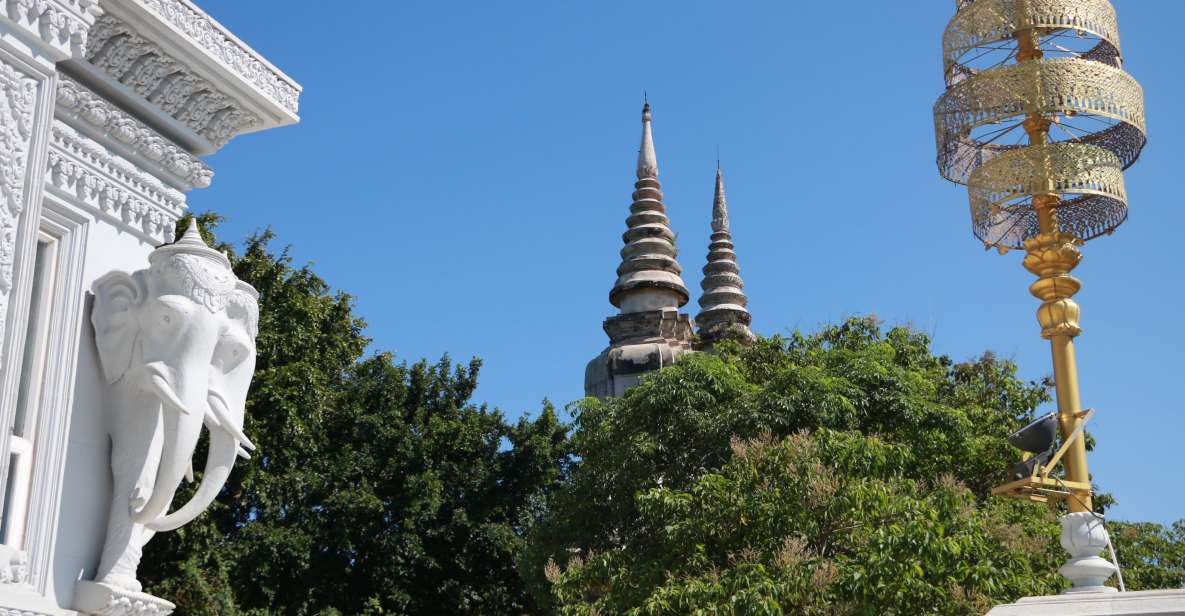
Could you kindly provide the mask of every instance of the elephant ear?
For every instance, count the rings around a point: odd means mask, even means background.
[[[147,290],[142,270],[131,275],[120,271],[113,271],[96,280],[92,287],[95,298],[91,318],[96,334],[96,342],[103,370],[107,383],[115,383],[126,373],[131,365],[133,352],[139,336],[139,325],[135,314],[146,298]]]

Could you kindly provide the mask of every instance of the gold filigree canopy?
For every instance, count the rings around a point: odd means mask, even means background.
[[[945,178],[968,186],[974,234],[988,247],[1017,248],[1040,231],[1033,196],[1054,209],[1057,229],[1084,241],[1112,231],[1124,221],[1128,210],[1121,172],[1137,160],[1147,138],[1141,85],[1123,70],[1115,11],[1108,0],[956,0],[958,11],[948,25],[942,39],[946,90],[934,106],[938,168]],[[1034,120],[1042,122],[1043,143],[1030,143]],[[1030,36],[1028,49],[1022,49],[1026,36]]]

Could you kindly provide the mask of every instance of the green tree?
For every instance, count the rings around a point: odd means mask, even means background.
[[[1152,523],[1117,522],[1109,525],[1127,588],[1132,590],[1185,588],[1185,518],[1167,527]]]
[[[562,614],[599,614],[974,613],[986,604],[1058,591],[1063,583],[1054,572],[1061,559],[1055,515],[1038,505],[989,498],[990,491],[1018,455],[1002,438],[1032,418],[1035,407],[1049,399],[1047,384],[1019,380],[1014,365],[988,354],[960,365],[931,352],[927,337],[902,326],[884,331],[874,319],[863,318],[828,327],[815,335],[762,340],[748,349],[724,344],[713,354],[697,354],[650,376],[619,400],[577,402],[573,447],[580,461],[545,522],[536,527],[520,568],[537,596]]]
[[[200,219],[208,242],[229,253],[236,274],[261,292],[257,368],[247,406],[246,430],[259,448],[250,461],[240,461],[216,504],[193,524],[157,537],[148,547],[140,571],[149,591],[175,599],[179,614],[506,614],[532,611],[532,603],[514,567],[526,533],[545,509],[549,492],[563,479],[567,463],[567,429],[547,401],[537,418],[509,424],[499,411],[469,403],[478,382],[479,360],[457,367],[446,357],[435,364],[398,362],[386,352],[366,356],[365,324],[353,314],[350,296],[332,291],[308,266],[294,267],[287,251],[273,252],[271,231],[249,237],[241,255],[212,236],[218,217],[204,214]]]

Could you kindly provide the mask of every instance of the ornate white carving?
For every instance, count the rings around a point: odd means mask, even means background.
[[[113,154],[100,144],[81,135],[61,122],[55,122],[52,131],[52,143],[46,171],[48,184],[68,194],[78,202],[115,217],[128,226],[160,242],[171,240],[175,223],[185,209],[185,199],[182,193],[164,185],[155,177],[138,169],[126,160]]]
[[[216,85],[198,76],[188,67],[165,52],[160,46],[137,33],[132,27],[110,14],[98,18],[90,31],[90,42],[86,51],[86,60],[213,143],[218,148],[235,135],[262,126],[260,118],[246,109],[237,101],[222,93]]]
[[[80,56],[86,47],[90,17],[101,12],[94,0],[0,0],[7,17],[36,35],[43,41],[65,53]]]
[[[270,98],[294,114],[298,112],[299,88],[264,62],[251,50],[232,38],[210,17],[179,0],[141,0],[145,4],[166,21],[177,27],[202,47],[260,90]]]
[[[92,319],[102,369],[109,387],[113,490],[105,544],[95,583],[90,586],[140,593],[136,574],[143,546],[155,533],[176,529],[202,513],[222,489],[236,458],[254,447],[242,431],[247,393],[254,370],[258,294],[234,275],[227,258],[204,244],[194,223],[179,241],[157,248],[149,257],[149,268],[132,273],[110,272],[93,285],[95,300]],[[209,448],[201,482],[191,500],[172,513],[167,513],[176,491],[187,474],[203,425],[209,430]],[[143,611],[98,611],[93,602],[83,607],[96,614],[149,614]],[[154,609],[120,599],[118,610]]]
[[[20,217],[24,207],[24,185],[37,88],[37,82],[11,65],[0,61],[0,338],[5,331],[8,302],[12,289],[16,239]],[[0,355],[0,364],[5,359]]]
[[[170,602],[142,592],[134,592],[108,584],[80,581],[75,585],[75,608],[82,613],[100,616],[167,616],[172,613],[176,606]]]
[[[59,75],[59,83],[57,91],[57,103],[60,109],[68,109],[92,125],[108,134],[146,158],[157,163],[187,188],[208,188],[214,172],[203,162],[116,106],[71,79]]]
[[[25,552],[8,546],[0,546],[0,584],[26,584],[29,580],[29,573],[28,558]]]
[[[1109,561],[1099,556],[1100,552],[1108,547],[1110,543],[1109,535],[1105,528],[1102,516],[1087,511],[1065,514],[1061,520],[1062,530],[1060,541],[1063,548],[1072,556],[1058,571],[1074,585],[1066,593],[1118,592],[1115,588],[1104,586],[1105,581],[1116,571],[1116,567]]]

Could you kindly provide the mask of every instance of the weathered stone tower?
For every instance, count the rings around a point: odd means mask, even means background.
[[[701,309],[695,318],[701,343],[705,347],[723,339],[732,339],[747,343],[753,341],[755,337],[749,328],[751,316],[747,308],[748,300],[743,290],[744,284],[741,278],[729,226],[729,219],[722,172],[718,163],[716,172],[715,191],[712,215],[712,231],[706,265],[703,269],[704,278],[701,283],[703,293],[699,301]]]
[[[621,253],[622,261],[617,270],[618,277],[608,299],[621,312],[605,320],[603,325],[611,344],[587,365],[585,375],[585,395],[603,398],[621,396],[628,387],[637,384],[642,374],[670,364],[691,350],[692,324],[688,315],[678,312],[689,301],[689,294],[680,274],[674,235],[669,227],[658,179],[658,169],[651,128],[650,106],[646,104],[643,110],[643,128],[637,168],[637,180]]]

